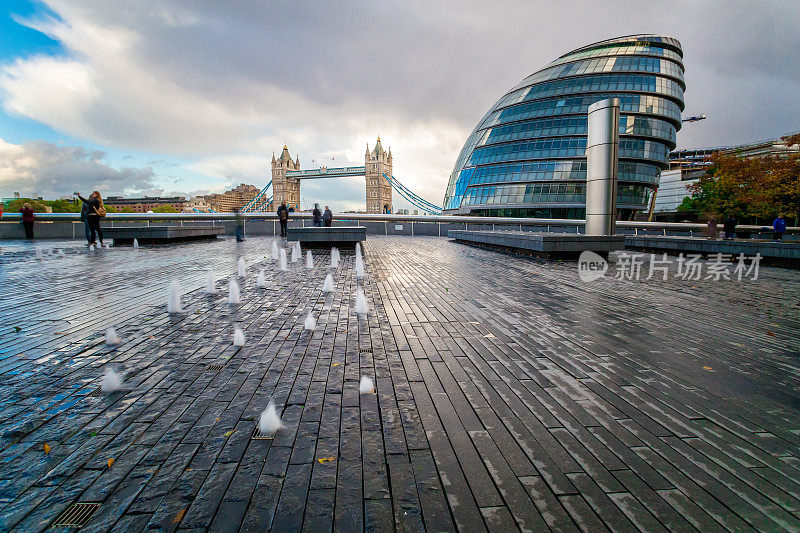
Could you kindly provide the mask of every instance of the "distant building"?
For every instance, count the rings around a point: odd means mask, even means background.
[[[174,208],[177,212],[182,212],[187,204],[186,198],[181,196],[167,197],[150,197],[128,198],[117,196],[109,196],[104,199],[104,205],[111,206],[122,212],[125,208],[129,208],[138,213],[146,213],[149,211],[154,211],[156,208],[168,205]]]
[[[685,198],[691,195],[690,187],[703,175],[711,164],[711,156],[717,152],[733,154],[746,158],[773,156],[780,156],[800,153],[800,144],[789,145],[786,140],[788,135],[781,138],[764,140],[754,143],[741,145],[679,150],[670,153],[670,159],[669,170],[661,173],[656,197],[654,205],[654,213],[674,213]]]
[[[195,210],[205,212],[210,212],[210,206],[207,202],[204,196],[197,196],[190,199],[184,211],[187,212],[194,212]]]
[[[296,162],[292,160],[286,145],[285,144],[278,160],[273,153],[271,164],[273,197],[272,208],[277,209],[282,203],[286,203],[287,207],[296,210],[300,210],[300,180],[287,175],[287,171],[291,171],[300,170],[299,154],[296,158]]]
[[[260,189],[254,186],[246,184],[241,184],[233,189],[221,194],[213,194],[202,197],[210,208],[214,211],[221,213],[226,213],[236,212],[244,206],[259,194]]]

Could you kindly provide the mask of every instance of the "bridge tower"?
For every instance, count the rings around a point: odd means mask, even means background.
[[[387,152],[382,149],[380,138],[379,136],[372,152],[370,152],[368,144],[365,155],[366,202],[366,213],[392,213],[392,186],[384,176],[392,177],[392,160],[391,149]]]
[[[273,152],[272,163],[271,161],[273,196],[273,210],[277,208],[281,203],[285,202],[288,208],[294,208],[295,212],[300,210],[300,181],[287,175],[287,170],[300,170],[299,154],[296,161],[292,161],[286,145],[285,145],[279,158],[277,161]]]

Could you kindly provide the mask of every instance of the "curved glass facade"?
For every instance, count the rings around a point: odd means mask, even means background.
[[[489,110],[470,135],[460,153],[449,181],[444,200],[445,213],[583,218],[585,206],[587,111],[592,103],[610,97],[620,98],[620,139],[617,206],[624,218],[646,208],[651,190],[657,187],[660,171],[668,166],[670,151],[676,147],[676,132],[680,128],[685,86],[681,45],[676,39],[657,35],[634,35],[594,43],[561,56],[543,69],[530,75],[507,93]]]

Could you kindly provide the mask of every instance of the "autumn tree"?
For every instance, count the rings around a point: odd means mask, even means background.
[[[710,160],[712,164],[706,175],[702,176],[690,189],[692,193],[691,197],[683,202],[680,210],[686,211],[690,210],[719,217],[730,215],[737,217],[754,217],[769,219],[781,214],[794,219],[796,225],[800,219],[800,158],[799,154],[775,155],[760,157],[741,157],[736,151],[715,153]],[[800,140],[800,134],[786,139],[789,145],[797,144]]]

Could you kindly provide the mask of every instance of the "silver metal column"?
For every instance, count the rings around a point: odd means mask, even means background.
[[[619,139],[619,124],[620,102],[618,98],[610,98],[591,104],[588,109],[587,160],[586,219],[586,235],[613,235],[615,231]]]

